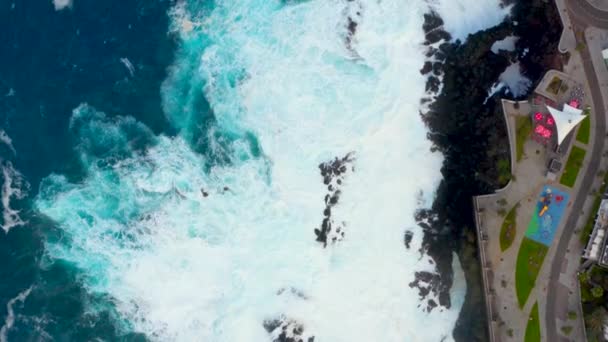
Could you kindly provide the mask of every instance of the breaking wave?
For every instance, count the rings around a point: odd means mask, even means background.
[[[449,338],[464,298],[464,280],[457,269],[451,308],[422,312],[416,291],[407,286],[416,271],[435,271],[428,258],[419,252],[422,232],[414,220],[415,210],[430,205],[440,178],[442,155],[432,152],[419,112],[419,100],[424,94],[425,78],[418,72],[424,61],[422,19],[429,6],[423,1],[277,1],[245,0],[179,3],[172,12],[172,32],[181,38],[175,62],[162,88],[164,110],[172,126],[180,133],[174,137],[158,135],[131,117],[112,117],[83,104],[74,110],[70,126],[86,176],[77,182],[53,173],[42,181],[35,207],[54,220],[65,233],[64,239],[47,241],[46,250],[51,259],[67,261],[82,271],[84,284],[90,293],[107,296],[127,329],[144,333],[153,340],[250,341],[278,340],[281,334],[294,335],[307,341],[430,341]],[[410,250],[404,247],[405,229],[415,232]]]

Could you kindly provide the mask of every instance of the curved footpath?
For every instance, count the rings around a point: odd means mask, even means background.
[[[591,26],[604,29],[608,28],[608,11],[602,10],[590,4],[588,0],[568,0],[566,2],[570,13],[572,13],[575,17],[573,21],[577,24],[579,24],[584,27]],[[583,19],[584,21],[579,20]]]
[[[594,139],[589,160],[589,164],[584,174],[573,204],[571,212],[558,243],[556,252],[552,260],[549,277],[549,283],[547,287],[547,298],[546,315],[547,341],[559,341],[556,323],[557,306],[566,304],[557,298],[557,291],[561,267],[567,251],[568,244],[572,237],[583,206],[598,170],[600,164],[606,131],[606,122],[604,101],[596,72],[592,63],[590,52],[588,47],[581,51],[582,60],[585,73],[590,89],[595,112]],[[585,28],[590,25],[595,27],[608,29],[608,12],[599,10],[595,8],[585,0],[572,0],[567,2],[572,21],[577,27]]]

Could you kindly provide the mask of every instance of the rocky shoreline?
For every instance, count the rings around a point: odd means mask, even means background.
[[[488,93],[506,67],[519,61],[523,73],[535,86],[547,69],[561,67],[557,46],[561,32],[561,25],[556,7],[552,1],[534,0],[504,1],[505,6],[512,5],[511,16],[497,26],[469,35],[466,41],[452,40],[450,34],[443,29],[443,21],[439,15],[432,11],[425,15],[423,27],[426,36],[427,60],[419,72],[427,76],[426,97],[421,100],[421,115],[430,130],[428,137],[433,143],[433,149],[442,152],[445,158],[441,171],[443,178],[431,209],[421,209],[415,216],[424,233],[422,251],[434,260],[436,273],[417,272],[411,286],[417,287],[422,300],[427,299],[426,312],[438,306],[447,308],[451,306],[450,291],[453,281],[453,252],[458,255],[466,278],[467,294],[452,336],[457,341],[488,341],[486,316],[478,313],[485,310],[472,206],[472,196],[493,192],[504,185],[499,182],[497,166],[499,160],[509,158],[506,129],[498,98],[510,96],[504,89],[489,98]],[[492,43],[511,35],[519,37],[514,51],[491,52]],[[432,294],[439,299],[439,303],[426,298]]]

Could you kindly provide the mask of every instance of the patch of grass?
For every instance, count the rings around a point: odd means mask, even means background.
[[[516,203],[506,216],[502,224],[500,234],[500,247],[503,252],[509,248],[513,242],[516,234],[516,219],[518,203],[517,205]]]
[[[565,334],[563,335],[569,336],[573,329],[573,327],[571,326],[563,326],[561,329],[561,331]]]
[[[582,42],[578,42],[580,43],[577,43],[575,50],[579,51],[579,52],[583,51],[586,47],[586,44]]]
[[[575,184],[579,171],[582,166],[583,162],[586,152],[585,150],[576,146],[573,146],[567,161],[565,167],[564,171],[560,179],[560,183],[566,186],[571,187]]]
[[[556,76],[554,76],[549,84],[546,89],[549,92],[555,95],[557,95],[561,86],[563,81],[558,77]]]
[[[498,181],[501,186],[504,186],[510,181],[511,177],[511,170],[510,163],[508,158],[503,158],[498,161],[497,170],[498,168]]]
[[[520,308],[523,308],[529,296],[531,291],[535,287],[535,282],[549,247],[530,239],[524,236],[519,250],[516,263],[515,278],[516,292]]]
[[[576,137],[576,140],[582,143],[587,144],[588,144],[590,136],[590,118],[586,117],[581,123],[578,130]]]
[[[541,338],[540,323],[538,309],[538,303],[535,303],[531,310],[525,333],[525,337],[524,342],[540,342]]]
[[[527,116],[517,116],[516,119],[516,160],[519,161],[521,160],[524,154],[524,145],[531,133],[533,129],[531,118]]]
[[[568,314],[568,319],[570,320],[574,320],[578,317],[577,316],[576,312],[572,311],[569,311]]]

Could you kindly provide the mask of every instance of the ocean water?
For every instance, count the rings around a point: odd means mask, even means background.
[[[452,307],[424,311],[416,290],[409,287],[415,271],[435,271],[429,257],[419,251],[422,234],[414,219],[415,210],[431,206],[443,159],[432,151],[419,113],[426,80],[419,71],[424,62],[423,15],[432,8],[445,19],[446,27],[456,38],[500,22],[509,11],[494,1],[317,1],[114,1],[59,0],[42,3],[1,2],[0,6],[0,41],[11,48],[0,65],[0,146],[2,173],[2,214],[0,285],[0,340],[273,341],[282,333],[308,341],[449,341],[467,289],[457,260],[455,266]],[[406,229],[415,234],[409,250],[403,245]]]

